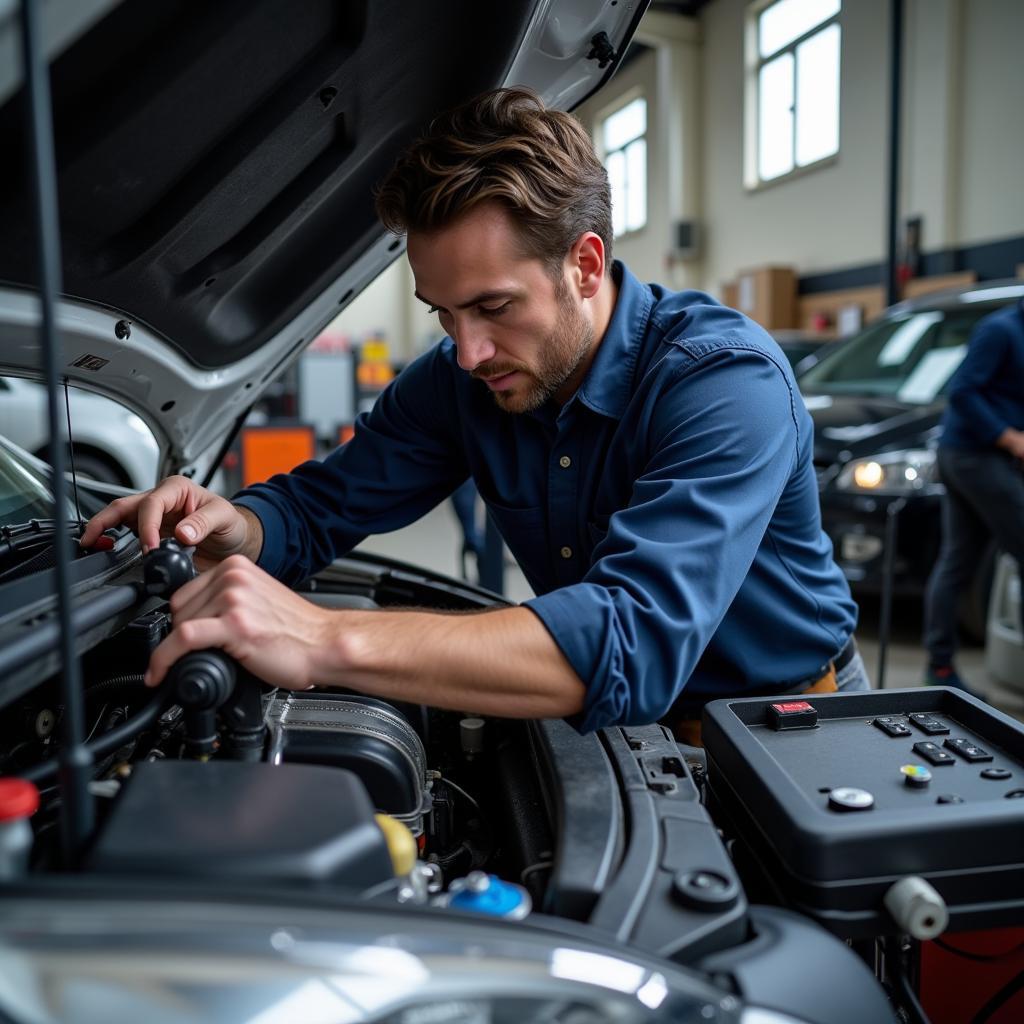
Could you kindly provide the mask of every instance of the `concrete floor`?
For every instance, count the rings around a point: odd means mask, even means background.
[[[403,560],[449,575],[458,575],[460,543],[457,522],[451,507],[445,503],[411,526],[394,533],[369,538],[360,549]],[[903,688],[921,686],[925,660],[921,642],[921,610],[919,601],[903,600],[894,603],[884,682],[885,688]],[[858,642],[873,684],[877,686],[879,677],[879,633],[880,601],[866,598],[861,604],[860,623],[857,632]],[[990,683],[984,667],[984,649],[978,645],[963,647],[957,659],[958,668],[967,683],[981,696],[989,697]],[[519,569],[510,560],[506,570],[505,593],[511,600],[522,601],[532,596],[532,591]],[[1011,713],[1021,714],[1021,708],[1011,708],[994,701],[996,705]]]

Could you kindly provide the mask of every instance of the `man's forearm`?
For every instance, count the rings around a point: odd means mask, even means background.
[[[427,612],[340,612],[336,643],[324,651],[323,663],[317,666],[316,684],[350,687],[380,697],[487,715],[521,718],[556,718],[578,713],[583,707],[585,687],[541,621],[527,608],[511,608],[472,614],[442,614]]]

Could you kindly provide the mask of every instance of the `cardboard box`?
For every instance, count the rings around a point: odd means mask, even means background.
[[[754,269],[739,274],[735,307],[769,330],[793,328],[797,326],[797,275],[792,267],[768,267]]]

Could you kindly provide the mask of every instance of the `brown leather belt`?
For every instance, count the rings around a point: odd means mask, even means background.
[[[838,691],[837,673],[849,663],[857,652],[855,641],[852,636],[840,653],[822,669],[822,674],[801,689],[787,691],[777,696],[833,693]],[[703,747],[701,728],[700,710],[696,710],[695,717],[687,715],[676,720],[672,725],[672,730],[677,740],[690,746]],[[755,694],[740,694],[739,696],[755,696]]]

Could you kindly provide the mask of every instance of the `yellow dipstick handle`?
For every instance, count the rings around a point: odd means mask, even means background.
[[[378,813],[375,817],[376,823],[384,835],[392,862],[394,872],[396,876],[405,876],[411,873],[416,863],[418,852],[416,841],[408,827],[390,816]]]

